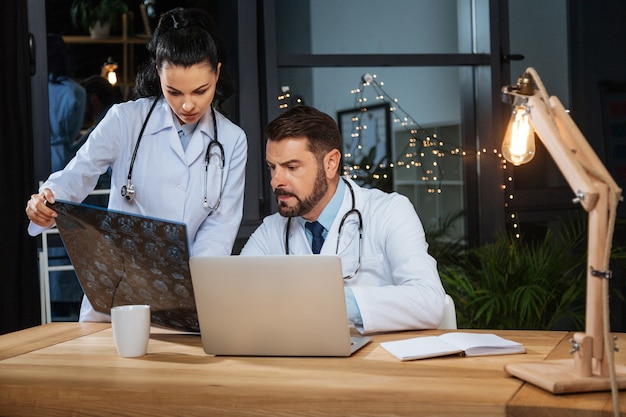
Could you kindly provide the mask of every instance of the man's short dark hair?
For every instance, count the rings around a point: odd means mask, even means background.
[[[304,138],[308,139],[309,150],[320,160],[331,150],[336,149],[342,154],[342,140],[336,121],[330,116],[312,107],[304,105],[296,105],[286,111],[268,124],[265,130],[265,135],[269,141],[279,141],[286,138]]]

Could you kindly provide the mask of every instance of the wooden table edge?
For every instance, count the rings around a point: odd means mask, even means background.
[[[71,340],[110,328],[111,323],[87,323],[65,322],[55,322],[36,326],[0,336],[0,360],[2,360],[24,354],[43,348]]]

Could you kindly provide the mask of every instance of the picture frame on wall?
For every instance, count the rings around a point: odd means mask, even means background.
[[[388,103],[383,103],[372,106],[366,106],[338,111],[337,116],[338,125],[343,141],[343,156],[342,161],[344,169],[344,174],[348,176],[361,186],[377,188],[387,191],[393,191],[392,171],[390,164],[392,160],[391,151],[391,123],[390,112]]]

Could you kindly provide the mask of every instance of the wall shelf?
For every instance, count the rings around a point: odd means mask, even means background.
[[[120,65],[122,74],[119,83],[122,88],[123,100],[129,99],[129,92],[130,88],[134,82],[135,73],[134,52],[134,47],[138,45],[145,45],[150,39],[148,35],[128,36],[128,31],[127,14],[122,15],[122,32],[121,36],[93,37],[86,35],[82,35],[62,36],[66,44],[81,45],[120,45],[122,49],[122,61]]]

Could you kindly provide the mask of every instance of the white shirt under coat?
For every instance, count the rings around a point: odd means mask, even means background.
[[[417,329],[437,328],[443,317],[445,298],[445,292],[438,274],[436,262],[427,252],[428,246],[422,224],[412,204],[406,197],[396,193],[389,194],[376,189],[364,189],[348,179],[355,193],[355,207],[361,212],[363,219],[363,237],[360,269],[355,277],[344,281],[352,290],[360,310],[363,322],[363,333]],[[241,255],[274,255],[285,254],[285,235],[287,218],[276,213],[267,217],[252,235],[242,250]],[[339,224],[343,215],[352,208],[352,201],[348,187],[345,187],[343,203],[327,235],[320,254],[335,254]],[[289,249],[291,254],[312,254],[311,247],[307,240],[304,227],[294,219],[290,224]],[[345,277],[353,272],[359,239],[354,237],[349,246],[355,250],[340,251]],[[356,216],[350,216],[344,227],[355,231]],[[346,237],[342,236],[342,246],[345,239],[350,240],[350,232]]]

